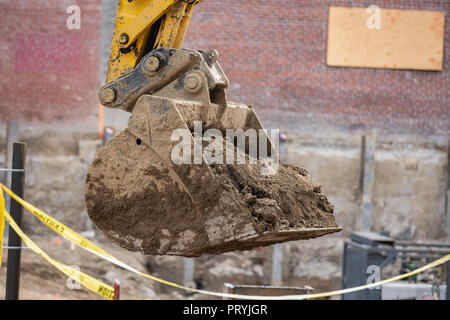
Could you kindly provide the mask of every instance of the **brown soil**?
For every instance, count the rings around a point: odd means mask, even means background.
[[[257,227],[257,232],[313,228],[337,227],[333,214],[333,206],[321,192],[321,186],[314,184],[306,170],[290,165],[281,164],[277,174],[270,176],[263,176],[259,174],[260,166],[256,165],[254,167],[241,165],[220,165],[212,166],[213,171],[217,178],[223,185],[240,193],[250,210]]]
[[[143,143],[136,143],[136,137],[126,130],[110,141],[97,155],[92,164],[86,179],[86,203],[89,215],[95,226],[104,232],[106,236],[128,250],[157,255],[164,254],[188,256],[198,256],[204,253],[214,254],[237,250],[244,250],[286,241],[312,238],[339,231],[334,220],[333,207],[322,193],[319,185],[314,184],[306,170],[292,166],[280,164],[278,172],[272,175],[261,175],[262,164],[249,165],[248,157],[245,165],[168,165],[156,151]]]

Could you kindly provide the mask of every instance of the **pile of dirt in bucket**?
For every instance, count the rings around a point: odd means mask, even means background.
[[[149,145],[136,143],[136,137],[126,131],[113,138],[98,154],[91,165],[86,181],[86,202],[89,215],[95,226],[104,232],[106,236],[128,250],[157,255],[199,256],[205,253],[214,254],[238,250],[248,250],[253,248],[287,241],[312,238],[340,231],[334,220],[333,207],[321,191],[321,187],[315,183],[304,169],[279,163],[271,174],[261,174],[268,164],[263,161],[251,161],[248,155],[238,150],[232,143],[225,143],[225,148],[233,148],[236,154],[241,153],[246,160],[244,164],[194,164],[176,165],[164,159]]]

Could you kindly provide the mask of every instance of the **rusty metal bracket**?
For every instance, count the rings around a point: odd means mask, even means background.
[[[182,49],[178,50],[174,49],[161,48],[152,51],[144,57],[135,69],[108,83],[100,90],[99,99],[104,106],[112,108],[119,108],[131,113],[139,97],[145,94],[154,94],[159,91],[161,96],[176,98],[173,93],[176,93],[180,98],[184,96],[179,92],[180,88],[187,92],[194,93],[200,88],[201,78],[196,72],[202,74],[206,77],[208,89],[217,93],[212,97],[217,97],[217,100],[226,105],[225,94],[225,90],[229,84],[228,80],[217,61],[218,56],[217,51],[213,50],[206,52]],[[179,81],[170,86],[177,78]]]

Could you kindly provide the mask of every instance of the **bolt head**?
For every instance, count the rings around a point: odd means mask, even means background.
[[[100,95],[100,99],[102,103],[110,103],[114,101],[116,97],[115,98],[115,93],[113,89],[109,88],[104,88],[106,89],[101,90]]]
[[[153,72],[157,71],[160,66],[160,62],[158,58],[155,56],[151,56],[150,59],[149,57],[145,63],[145,68],[149,71]]]
[[[126,44],[128,42],[129,38],[127,34],[124,33],[120,35],[119,42],[121,44]]]
[[[199,90],[201,86],[201,80],[199,76],[195,74],[191,74],[186,77],[184,81],[184,85],[185,89],[191,92],[195,92]]]
[[[207,55],[211,63],[215,63],[217,61],[218,57],[218,55],[219,55],[217,50],[209,50],[208,52],[207,50]]]

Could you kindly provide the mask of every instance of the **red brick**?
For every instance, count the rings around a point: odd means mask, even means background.
[[[280,127],[313,124],[351,129],[376,129],[391,133],[408,133],[450,135],[450,75],[449,71],[450,49],[450,23],[448,18],[450,11],[450,1],[430,0],[367,1],[283,0],[260,1],[256,0],[206,0],[197,7],[186,40],[186,47],[204,49],[216,48],[219,52],[221,64],[228,76],[232,85],[229,91],[229,99],[253,104],[265,122]],[[383,8],[426,10],[442,10],[446,13],[444,70],[440,72],[397,70],[338,68],[330,68],[325,65],[328,10],[329,6],[355,6],[364,7],[375,4]]]
[[[99,53],[99,41],[101,14],[99,0],[20,0],[12,1],[0,0],[0,32],[2,36],[0,40],[0,101],[0,122],[11,120],[44,123],[81,121],[96,111],[98,107],[97,97],[98,87]],[[67,28],[66,21],[69,16],[66,10],[69,5],[78,5],[81,10],[81,30],[71,30]]]

